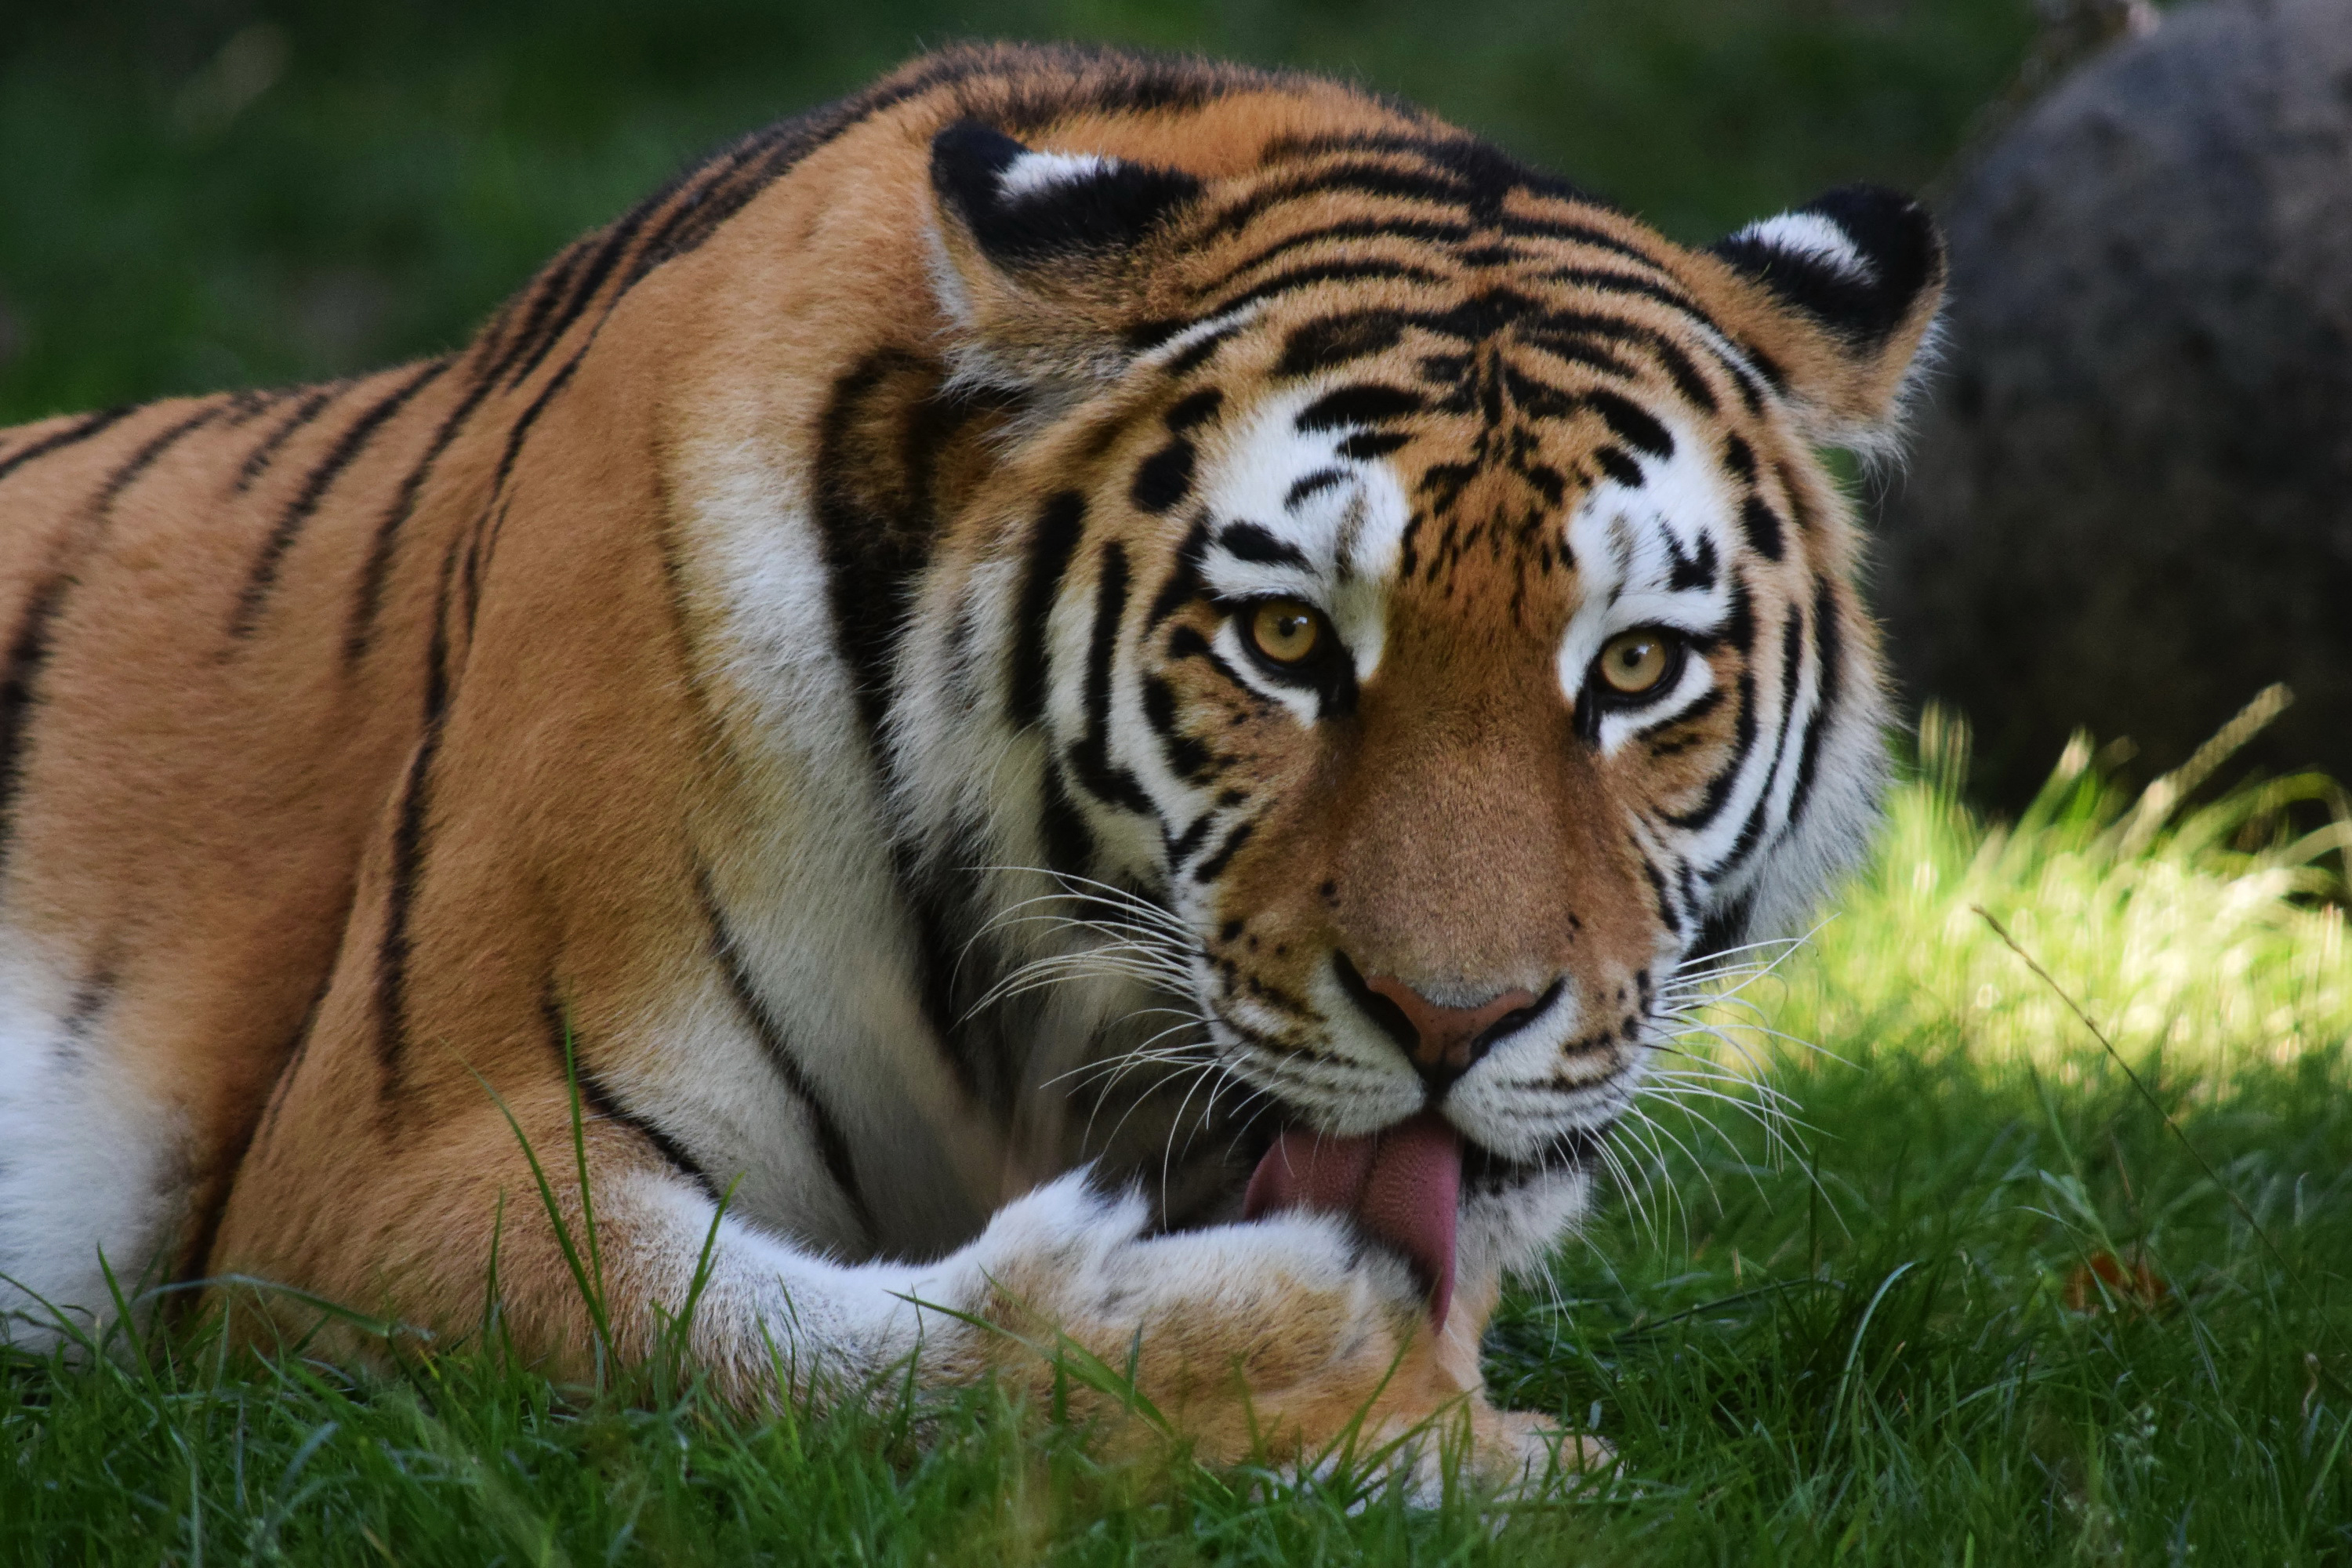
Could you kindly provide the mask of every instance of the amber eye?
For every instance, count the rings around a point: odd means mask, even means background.
[[[1619,635],[1604,645],[1596,664],[1602,680],[1615,693],[1625,697],[1648,694],[1662,684],[1673,665],[1675,647],[1668,635],[1654,628],[1643,628]]]
[[[1258,652],[1278,664],[1297,664],[1317,651],[1322,641],[1322,616],[1310,605],[1294,599],[1275,599],[1260,602],[1251,611],[1248,626],[1249,636]]]

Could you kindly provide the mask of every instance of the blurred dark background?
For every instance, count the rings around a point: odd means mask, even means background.
[[[1703,240],[1840,182],[1864,178],[1915,188],[1943,171],[1988,104],[2011,90],[2038,37],[2034,0],[82,0],[7,5],[0,24],[0,422],[163,394],[330,375],[453,344],[567,238],[615,215],[688,159],[760,124],[847,91],[919,49],[962,37],[1082,38],[1203,52],[1343,74],[1417,100],[1643,213],[1676,237]]]

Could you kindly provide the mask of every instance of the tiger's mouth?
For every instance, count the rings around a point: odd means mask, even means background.
[[[1288,1209],[1329,1214],[1350,1220],[1368,1238],[1398,1253],[1422,1280],[1434,1328],[1444,1328],[1454,1290],[1458,1234],[1466,1195],[1494,1197],[1535,1182],[1566,1164],[1582,1166],[1596,1153],[1600,1133],[1580,1134],[1542,1160],[1510,1161],[1469,1140],[1437,1110],[1425,1110],[1377,1132],[1342,1137],[1296,1125],[1276,1135],[1254,1169],[1242,1203],[1244,1221]]]
[[[1433,1111],[1423,1111],[1378,1134],[1332,1138],[1297,1129],[1279,1135],[1259,1162],[1247,1185],[1243,1210],[1245,1220],[1285,1208],[1304,1208],[1351,1216],[1367,1234],[1400,1252],[1424,1280],[1433,1323],[1443,1328],[1454,1292],[1463,1163],[1461,1137],[1454,1128]]]

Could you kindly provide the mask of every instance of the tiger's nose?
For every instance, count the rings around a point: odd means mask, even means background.
[[[1365,1013],[1398,1042],[1415,1068],[1434,1091],[1442,1092],[1484,1057],[1493,1046],[1540,1013],[1560,988],[1558,982],[1541,997],[1521,987],[1507,990],[1473,1005],[1460,1006],[1433,1002],[1405,981],[1388,975],[1362,975],[1342,952],[1334,963],[1343,985]]]

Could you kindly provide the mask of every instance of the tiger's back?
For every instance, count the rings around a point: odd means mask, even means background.
[[[918,1303],[1011,1322],[1036,1313],[1110,1355],[1150,1322],[1213,1451],[1258,1428],[1206,1391],[1239,1356],[1278,1420],[1328,1433],[1363,1399],[1412,1415],[1476,1388],[1477,1331],[1500,1284],[1581,1211],[1593,1144],[1632,1090],[1674,968],[1750,918],[1786,919],[1849,848],[1876,781],[1874,637],[1853,594],[1853,530],[1809,442],[1876,438],[1932,316],[1941,256],[1916,209],[1850,195],[1693,254],[1421,114],[1316,79],[1074,51],[977,48],[922,59],[859,96],[745,140],[561,255],[459,353],[342,384],[160,404],[0,434],[0,1269],[40,1300],[107,1314],[100,1263],[158,1279],[236,1271],[446,1331],[471,1324],[494,1247],[509,1323],[554,1366],[583,1364],[581,1309],[553,1230],[499,1206],[530,1190],[516,1142],[562,1147],[577,1089],[624,1352],[643,1349],[718,1237],[699,1351],[747,1400],[772,1380],[775,1322],[855,1371],[929,1344],[958,1376],[1006,1353]],[[1309,1131],[1384,1172],[1395,1127],[1435,1148],[1461,1204],[1389,1237],[1364,1213],[1258,1215],[1265,1193],[1318,1194]],[[1235,619],[1255,605],[1291,616],[1323,661],[1287,668]],[[1654,624],[1655,688],[1597,688],[1601,655]],[[1064,1173],[1085,1163],[1158,1184],[1141,1208]]]

